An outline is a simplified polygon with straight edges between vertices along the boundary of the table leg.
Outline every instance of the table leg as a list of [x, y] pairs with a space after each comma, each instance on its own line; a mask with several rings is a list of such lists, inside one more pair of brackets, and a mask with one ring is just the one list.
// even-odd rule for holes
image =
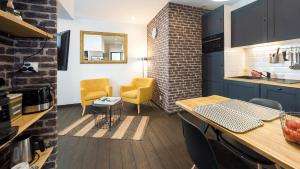
[[111, 118], [112, 114], [111, 107], [109, 107], [109, 119], [110, 117], [109, 122], [109, 129], [111, 129], [112, 125], [111, 127], [112, 117]]

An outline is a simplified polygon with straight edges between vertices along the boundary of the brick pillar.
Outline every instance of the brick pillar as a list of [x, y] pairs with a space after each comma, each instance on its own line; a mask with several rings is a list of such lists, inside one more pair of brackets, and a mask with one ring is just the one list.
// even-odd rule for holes
[[[173, 113], [181, 109], [175, 105], [175, 101], [189, 98], [200, 97], [202, 94], [202, 73], [201, 69], [202, 45], [201, 41], [202, 37], [202, 33], [201, 17], [209, 10], [189, 6], [171, 3], [168, 3], [147, 26], [148, 48], [148, 57], [150, 57], [150, 66], [148, 75], [156, 79], [153, 101], [163, 108], [163, 109], [169, 113]], [[152, 38], [152, 32], [153, 28], [157, 28], [157, 38]]]

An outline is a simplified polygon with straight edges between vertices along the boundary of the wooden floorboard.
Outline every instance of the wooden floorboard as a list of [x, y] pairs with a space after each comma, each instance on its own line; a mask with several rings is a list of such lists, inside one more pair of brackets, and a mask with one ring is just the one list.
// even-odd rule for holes
[[137, 169], [137, 168], [133, 152], [131, 142], [130, 140], [125, 140], [120, 142], [121, 146], [121, 151], [122, 163], [123, 169]]
[[141, 145], [141, 142], [139, 141], [131, 141], [132, 148], [133, 150], [134, 158], [136, 162], [136, 165], [138, 169], [151, 169], [147, 158]]
[[122, 165], [121, 147], [120, 141], [118, 140], [111, 140], [110, 143], [110, 153], [109, 160], [110, 158], [109, 162], [110, 160], [109, 166], [110, 164], [110, 169], [121, 169], [123, 168]]
[[106, 139], [98, 139], [97, 142], [97, 147], [94, 148], [97, 150], [97, 156], [96, 154], [97, 159], [96, 164], [96, 169], [109, 169], [110, 161], [110, 140]]

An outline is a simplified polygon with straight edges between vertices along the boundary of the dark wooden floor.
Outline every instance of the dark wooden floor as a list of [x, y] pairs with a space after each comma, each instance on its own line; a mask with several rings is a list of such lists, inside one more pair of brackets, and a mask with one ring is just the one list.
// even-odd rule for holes
[[[181, 124], [179, 118], [175, 115], [169, 115], [154, 107], [147, 105], [143, 105], [141, 115], [145, 115], [150, 116], [150, 120], [143, 141], [123, 140], [100, 139], [83, 137], [59, 136], [58, 145], [58, 169], [190, 169], [193, 164], [188, 154], [184, 144], [184, 139], [181, 132]], [[59, 131], [77, 119], [81, 117], [81, 106], [69, 106], [67, 107], [62, 107], [58, 109], [58, 129]], [[135, 107], [132, 105], [126, 105], [126, 114], [133, 115], [137, 115]], [[232, 163], [232, 159], [228, 159], [227, 155], [223, 155], [226, 162]], [[239, 160], [241, 159], [234, 158], [234, 160]]]

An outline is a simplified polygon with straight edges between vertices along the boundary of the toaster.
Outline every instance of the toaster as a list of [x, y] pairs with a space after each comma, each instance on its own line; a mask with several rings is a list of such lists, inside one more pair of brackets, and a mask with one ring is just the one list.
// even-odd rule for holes
[[27, 87], [23, 88], [14, 90], [9, 93], [18, 93], [22, 94], [23, 100], [22, 98], [23, 113], [21, 114], [27, 114], [34, 113], [46, 110], [53, 106], [53, 102], [54, 100], [52, 95], [51, 88], [49, 85], [45, 86]]

